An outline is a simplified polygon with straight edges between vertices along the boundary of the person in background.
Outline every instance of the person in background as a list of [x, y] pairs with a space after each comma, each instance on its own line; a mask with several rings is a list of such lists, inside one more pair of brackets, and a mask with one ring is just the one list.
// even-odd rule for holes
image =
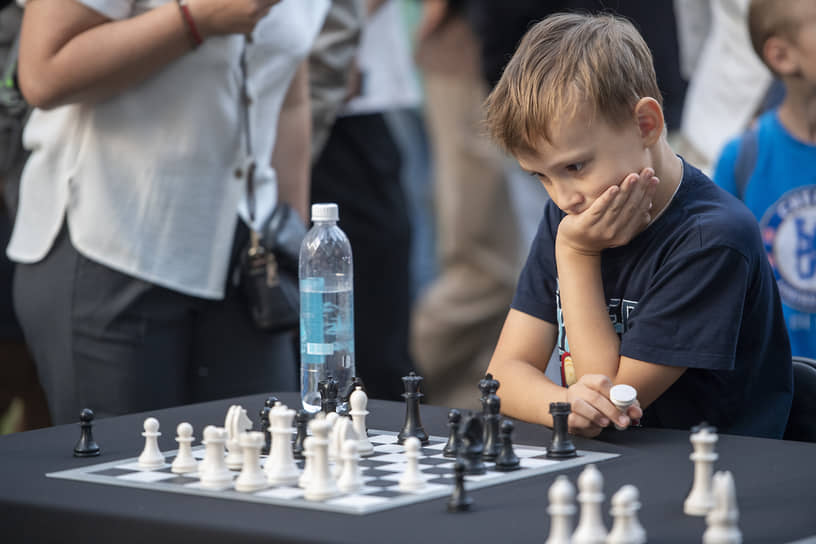
[[779, 287], [793, 355], [816, 358], [816, 3], [808, 0], [752, 0], [746, 23], [755, 53], [784, 84], [785, 94], [782, 104], [761, 115], [755, 127], [729, 142], [724, 148], [716, 165], [714, 181], [723, 188], [743, 200], [759, 222], [763, 241]]
[[425, 378], [423, 386], [429, 403], [465, 409], [480, 409], [476, 385], [484, 373], [512, 297], [516, 279], [521, 267], [520, 238], [500, 152], [484, 133], [482, 125], [482, 103], [487, 94], [487, 86], [481, 74], [479, 41], [466, 17], [467, 1], [443, 0], [422, 1], [423, 17], [418, 36], [417, 61], [423, 75], [426, 103], [426, 121], [431, 139], [434, 170], [434, 199], [439, 273], [414, 306], [411, 333], [411, 349], [418, 368]]
[[25, 98], [35, 107], [24, 133], [24, 143], [31, 153], [21, 179], [19, 209], [7, 253], [17, 264], [14, 287], [15, 309], [36, 362], [54, 424], [73, 422], [84, 406], [103, 416], [265, 391], [297, 389], [297, 364], [290, 333], [273, 334], [257, 329], [231, 277], [251, 230], [260, 231], [278, 202], [288, 202], [305, 220], [308, 206], [310, 119], [305, 58], [328, 10], [328, 0], [29, 0], [23, 17], [18, 78]]

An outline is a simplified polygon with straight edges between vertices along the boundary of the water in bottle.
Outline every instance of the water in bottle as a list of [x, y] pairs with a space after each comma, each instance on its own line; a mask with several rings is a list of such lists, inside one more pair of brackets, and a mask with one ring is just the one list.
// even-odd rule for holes
[[[313, 204], [312, 209], [313, 225], [301, 244], [299, 260], [301, 372], [301, 397], [303, 408], [310, 412], [317, 412], [322, 407], [317, 383], [331, 375], [338, 383], [338, 389], [342, 394], [347, 391], [355, 374], [353, 309], [353, 275], [351, 247], [347, 236], [337, 225], [339, 216], [337, 204]], [[338, 404], [338, 409], [346, 407]]]

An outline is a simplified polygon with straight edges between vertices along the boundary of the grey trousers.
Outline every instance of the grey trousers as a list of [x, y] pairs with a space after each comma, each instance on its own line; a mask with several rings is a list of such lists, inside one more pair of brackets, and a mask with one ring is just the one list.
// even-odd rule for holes
[[[90, 408], [100, 417], [157, 409], [170, 406], [264, 392], [297, 390], [297, 367], [292, 334], [272, 335], [256, 330], [248, 318], [238, 291], [230, 285], [224, 300], [207, 300], [182, 294], [126, 275], [90, 260], [78, 253], [71, 243], [67, 228], [63, 228], [49, 254], [37, 264], [17, 264], [14, 285], [14, 305], [25, 336], [35, 360], [54, 424], [76, 422], [81, 408]], [[256, 407], [245, 407], [254, 416]]]

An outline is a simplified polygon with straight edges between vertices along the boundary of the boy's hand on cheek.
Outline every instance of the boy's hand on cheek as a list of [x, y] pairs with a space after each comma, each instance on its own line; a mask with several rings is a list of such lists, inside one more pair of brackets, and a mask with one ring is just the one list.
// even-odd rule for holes
[[560, 223], [557, 236], [557, 244], [583, 255], [598, 255], [604, 249], [625, 245], [651, 221], [652, 201], [658, 181], [651, 168], [645, 168], [640, 174], [630, 173], [620, 184], [611, 186], [584, 211], [578, 214], [567, 215]]

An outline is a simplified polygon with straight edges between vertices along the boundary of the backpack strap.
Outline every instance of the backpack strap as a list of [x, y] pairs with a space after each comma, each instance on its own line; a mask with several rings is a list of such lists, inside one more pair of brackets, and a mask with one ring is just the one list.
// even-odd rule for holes
[[740, 200], [744, 200], [745, 192], [747, 185], [756, 164], [758, 153], [758, 126], [754, 125], [743, 133], [739, 145], [734, 170], [735, 181], [737, 196]]

